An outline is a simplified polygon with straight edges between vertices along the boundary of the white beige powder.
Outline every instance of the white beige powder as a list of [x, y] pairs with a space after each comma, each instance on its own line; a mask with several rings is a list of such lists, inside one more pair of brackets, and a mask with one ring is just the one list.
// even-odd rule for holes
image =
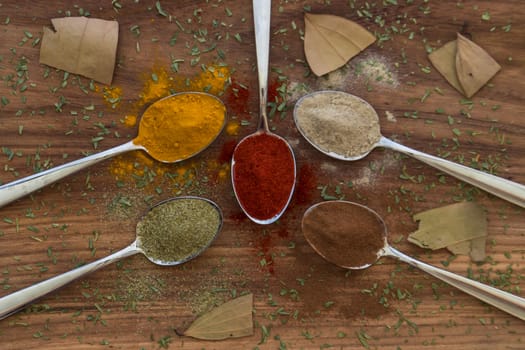
[[350, 94], [338, 91], [323, 91], [304, 96], [296, 105], [294, 115], [297, 127], [303, 136], [322, 151], [335, 154], [341, 158], [358, 158], [367, 154], [381, 138], [379, 121], [376, 111], [365, 101]]

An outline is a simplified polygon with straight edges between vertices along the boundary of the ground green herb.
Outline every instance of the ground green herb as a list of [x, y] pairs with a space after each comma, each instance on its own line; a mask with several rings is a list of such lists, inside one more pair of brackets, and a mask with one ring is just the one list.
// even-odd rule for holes
[[195, 255], [210, 243], [221, 226], [221, 216], [217, 208], [211, 203], [205, 200], [196, 198], [181, 198], [168, 201], [151, 209], [137, 226], [137, 236], [140, 246], [148, 257], [162, 261], [181, 261]]
[[160, 1], [157, 1], [155, 5], [158, 13], [159, 14], [162, 16], [167, 17], [169, 16], [167, 12], [165, 11], [164, 10], [161, 5]]

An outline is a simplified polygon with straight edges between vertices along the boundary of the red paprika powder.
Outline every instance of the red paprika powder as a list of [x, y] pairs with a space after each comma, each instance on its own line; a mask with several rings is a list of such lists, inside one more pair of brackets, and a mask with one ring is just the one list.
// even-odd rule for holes
[[277, 215], [287, 206], [295, 184], [295, 163], [293, 155], [287, 143], [277, 136], [266, 133], [257, 133], [240, 142], [233, 154], [232, 170], [233, 186], [240, 205], [250, 217], [261, 221], [272, 219]]

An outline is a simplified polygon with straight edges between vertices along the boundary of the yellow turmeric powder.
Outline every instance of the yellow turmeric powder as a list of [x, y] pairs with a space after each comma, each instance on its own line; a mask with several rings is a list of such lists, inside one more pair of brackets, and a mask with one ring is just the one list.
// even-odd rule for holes
[[[127, 127], [134, 127], [137, 122], [142, 123], [137, 116], [144, 105], [149, 104], [174, 92], [195, 91], [204, 91], [219, 97], [229, 85], [230, 73], [228, 66], [212, 64], [192, 77], [175, 75], [171, 76], [167, 70], [161, 66], [155, 66], [151, 71], [144, 74], [144, 85], [135, 104], [131, 105], [131, 109], [126, 112], [120, 123]], [[123, 182], [135, 182], [138, 187], [153, 191], [152, 184], [157, 184], [162, 181], [169, 181], [175, 193], [179, 195], [179, 191], [187, 190], [188, 183], [198, 183], [190, 180], [196, 176], [195, 164], [186, 162], [175, 164], [160, 163], [155, 161], [142, 151], [127, 153], [113, 158], [108, 170], [117, 180]], [[198, 173], [223, 182], [229, 175], [229, 164], [213, 164], [208, 159], [205, 170], [200, 169]], [[228, 125], [226, 131], [231, 135], [237, 134], [239, 126], [238, 122]], [[112, 91], [118, 95], [122, 94], [122, 90]], [[199, 112], [205, 111], [205, 107], [199, 107]]]
[[174, 82], [173, 78], [169, 76], [168, 72], [163, 68], [156, 68], [151, 75], [151, 79], [146, 80], [143, 91], [140, 95], [140, 106], [164, 97], [170, 94], [170, 89], [173, 89]]
[[220, 100], [211, 95], [202, 93], [180, 93], [160, 100], [151, 105], [144, 113], [139, 124], [139, 132], [133, 143], [144, 147], [153, 158], [163, 162], [174, 162], [186, 159], [198, 153], [211, 143], [221, 131], [225, 123], [225, 107]]
[[219, 95], [224, 91], [226, 84], [230, 78], [230, 72], [227, 66], [212, 65], [207, 67], [207, 69], [202, 71], [198, 76], [185, 83], [185, 85], [188, 87], [184, 90], [182, 84], [176, 84], [175, 88], [178, 90], [189, 91], [202, 91], [207, 92], [214, 95]]
[[104, 87], [103, 92], [103, 96], [106, 103], [111, 106], [111, 108], [115, 109], [120, 103], [121, 102], [122, 90], [120, 87], [113, 86], [111, 87]]

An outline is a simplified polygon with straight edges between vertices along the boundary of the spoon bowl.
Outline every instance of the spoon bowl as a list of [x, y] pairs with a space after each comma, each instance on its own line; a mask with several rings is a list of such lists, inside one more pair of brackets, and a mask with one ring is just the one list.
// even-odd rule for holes
[[[273, 223], [282, 216], [291, 200], [295, 186], [296, 166], [294, 154], [289, 144], [281, 136], [261, 130], [245, 137], [237, 144], [232, 157], [231, 176], [235, 196], [241, 208], [247, 217], [255, 223], [264, 225]], [[271, 208], [266, 207], [261, 203], [271, 203]], [[267, 169], [272, 169], [272, 173], [267, 173]], [[257, 166], [252, 166], [255, 160]], [[257, 188], [253, 187], [254, 180]], [[244, 181], [250, 178], [249, 182]]]
[[422, 262], [407, 255], [397, 250], [388, 243], [386, 226], [382, 218], [373, 210], [361, 204], [340, 200], [317, 203], [305, 211], [302, 221], [302, 230], [306, 239], [315, 251], [328, 261], [343, 268], [352, 269], [364, 269], [370, 267], [381, 257], [390, 257], [395, 258], [421, 270], [463, 291], [520, 319], [525, 320], [525, 299], [484, 284]]
[[[232, 183], [235, 196], [241, 208], [248, 218], [258, 224], [271, 224], [280, 218], [285, 211], [291, 200], [295, 186], [296, 170], [296, 164], [293, 149], [285, 139], [271, 132], [268, 127], [267, 106], [267, 91], [269, 56], [270, 34], [271, 0], [253, 0], [253, 9], [259, 92], [259, 124], [256, 132], [243, 138], [237, 145], [233, 153], [231, 165]], [[272, 209], [262, 207], [260, 203], [271, 203]], [[248, 187], [254, 183], [258, 188]], [[268, 174], [268, 169], [273, 170]], [[250, 178], [250, 183], [245, 182]]]
[[[76, 172], [107, 159], [126, 152], [137, 150], [143, 150], [159, 161], [166, 163], [172, 163], [184, 160], [194, 156], [206, 149], [218, 136], [223, 129], [226, 121], [226, 109], [221, 100], [211, 94], [200, 92], [184, 92], [167, 96], [151, 104], [144, 112], [140, 121], [138, 134], [136, 138], [121, 145], [106, 150], [14, 181], [0, 186], [0, 207], [57, 181]], [[172, 123], [176, 126], [180, 125], [188, 130], [183, 133], [184, 139], [165, 138], [166, 132], [160, 134], [158, 131], [166, 128], [158, 118], [159, 109], [166, 103], [180, 103], [179, 111], [184, 109], [184, 103], [197, 104], [196, 97], [202, 102], [214, 106], [216, 122], [205, 125], [209, 137], [200, 143], [195, 143], [192, 137], [202, 132], [203, 125], [194, 122], [194, 116], [186, 114], [186, 123], [182, 124], [180, 120]], [[175, 150], [183, 143], [189, 143], [183, 152], [171, 154], [165, 150]], [[153, 142], [157, 142], [161, 147], [150, 148]]]
[[[494, 195], [525, 208], [525, 186], [521, 184], [487, 173], [431, 155], [418, 151], [395, 142], [381, 135], [378, 115], [372, 106], [364, 100], [356, 96], [340, 91], [328, 91], [318, 91], [301, 97], [297, 102], [294, 108], [294, 120], [298, 130], [311, 145], [321, 152], [331, 157], [342, 160], [351, 161], [362, 159], [377, 147], [387, 148], [408, 155], [459, 179], [478, 187]], [[312, 122], [316, 122], [323, 127], [316, 127]]]
[[[51, 292], [85, 275], [124, 258], [141, 253], [152, 263], [163, 266], [172, 266], [182, 264], [202, 254], [215, 239], [222, 228], [223, 218], [220, 208], [213, 202], [204, 198], [189, 196], [168, 199], [153, 206], [137, 225], [137, 237], [130, 245], [108, 256], [25, 288], [0, 298], [0, 320], [17, 312], [30, 303]], [[154, 242], [149, 242], [144, 239], [147, 233], [140, 225], [149, 220], [151, 225], [155, 225], [160, 236], [165, 237], [160, 239], [162, 245], [177, 245], [172, 242], [167, 242], [166, 238], [177, 239], [182, 248], [175, 252], [171, 250], [167, 253], [172, 254], [173, 258], [160, 258], [153, 251]], [[214, 219], [209, 222], [198, 224], [193, 220], [194, 216], [187, 216], [188, 213], [181, 210], [171, 215], [169, 220], [162, 220], [158, 217], [149, 217], [151, 213], [161, 211], [171, 205], [179, 205], [183, 200], [188, 210], [209, 210]], [[175, 234], [182, 233], [181, 230], [207, 230], [206, 234], [199, 240], [197, 246], [190, 241], [182, 239], [182, 236], [176, 236], [164, 229], [175, 230]], [[175, 215], [178, 219], [178, 227], [172, 222]]]

